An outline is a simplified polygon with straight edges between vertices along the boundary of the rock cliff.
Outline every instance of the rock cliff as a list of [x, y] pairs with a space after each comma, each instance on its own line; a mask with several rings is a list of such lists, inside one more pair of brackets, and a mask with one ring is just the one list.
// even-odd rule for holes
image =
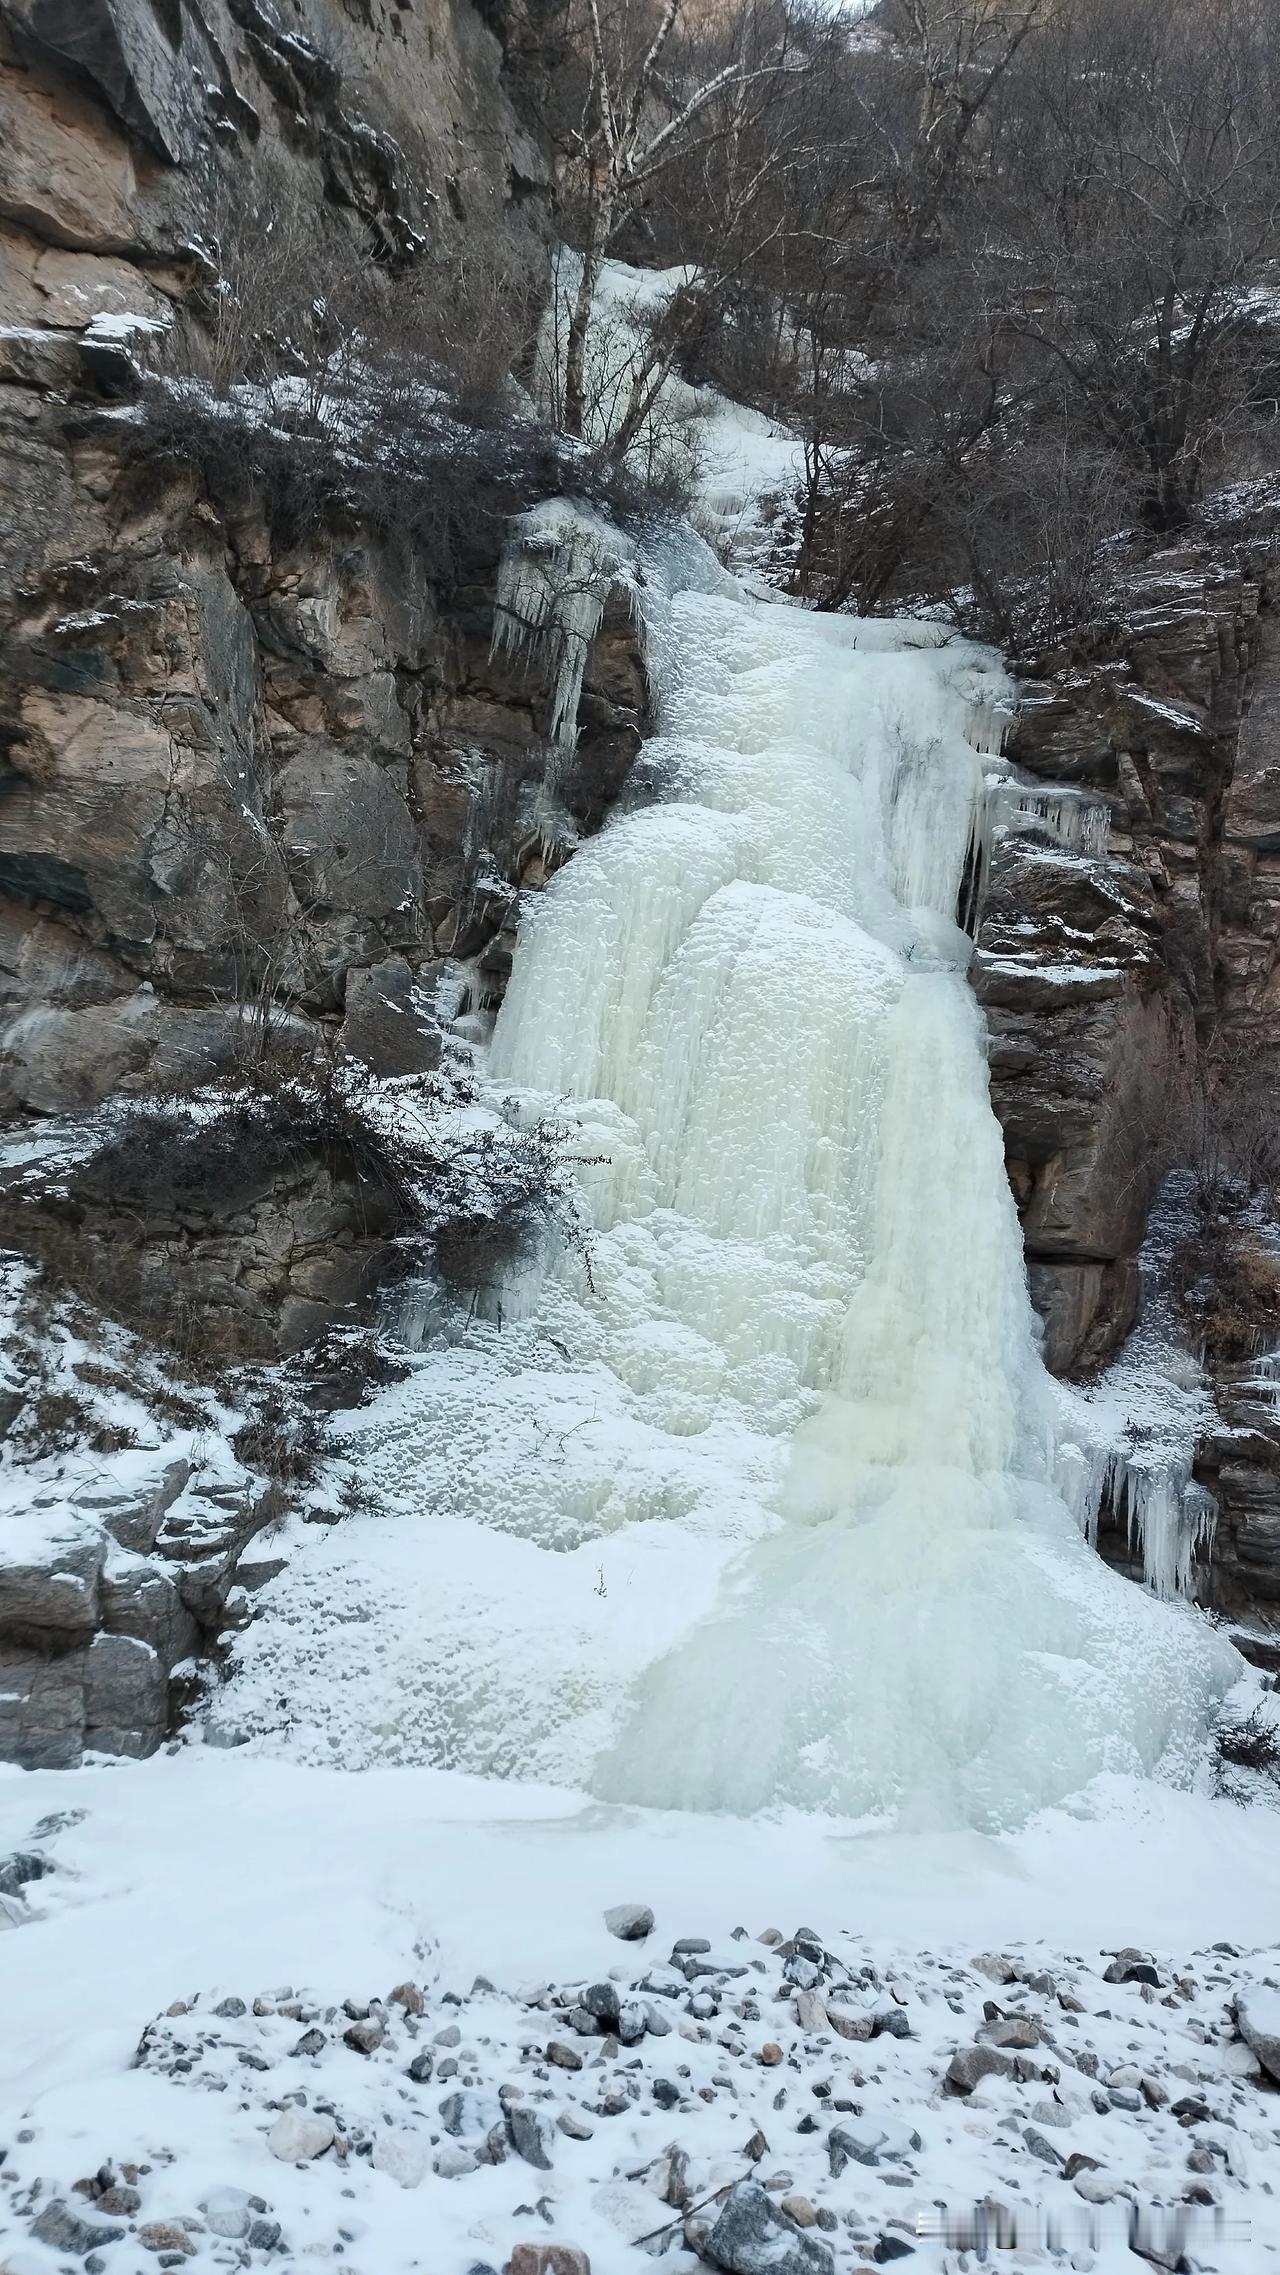
[[[1274, 540], [1223, 542], [1204, 532], [1195, 544], [1146, 558], [1123, 582], [1115, 614], [1028, 675], [1009, 750], [1018, 767], [1049, 790], [997, 840], [972, 973], [990, 1025], [993, 1099], [1005, 1131], [1009, 1173], [1022, 1217], [1032, 1292], [1044, 1322], [1047, 1363], [1061, 1376], [1091, 1376], [1113, 1355], [1134, 1320], [1139, 1298], [1138, 1256], [1155, 1187], [1168, 1168], [1190, 1165], [1212, 1183], [1214, 1156], [1248, 1135], [1218, 1125], [1239, 1112], [1239, 1067], [1253, 1086], [1272, 1082], [1280, 1016], [1275, 974], [1280, 935], [1280, 643]], [[1224, 1427], [1200, 1446], [1196, 1471], [1221, 1508], [1211, 1571], [1202, 1575], [1202, 1595], [1222, 1608], [1274, 1618], [1280, 1606], [1280, 1420], [1267, 1385], [1256, 1383], [1256, 1355], [1280, 1339], [1280, 1322], [1262, 1306], [1251, 1330], [1252, 1359], [1208, 1357]]]

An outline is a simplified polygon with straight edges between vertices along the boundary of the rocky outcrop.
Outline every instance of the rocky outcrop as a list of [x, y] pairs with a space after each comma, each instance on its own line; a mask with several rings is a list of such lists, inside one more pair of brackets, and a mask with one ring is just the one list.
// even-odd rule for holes
[[[84, 1107], [121, 1090], [191, 1083], [233, 1066], [283, 1012], [338, 1028], [355, 974], [347, 1047], [385, 1071], [412, 1071], [431, 1060], [429, 1001], [445, 960], [464, 963], [474, 1001], [501, 994], [518, 891], [545, 875], [546, 857], [533, 816], [548, 757], [538, 688], [490, 656], [492, 593], [465, 587], [442, 608], [406, 547], [351, 532], [341, 552], [327, 536], [281, 551], [251, 513], [229, 526], [189, 482], [139, 507], [129, 470], [95, 447], [90, 460], [110, 495], [72, 513], [53, 557], [0, 595], [0, 731], [7, 746], [0, 829], [0, 1107], [49, 1113]], [[620, 604], [599, 634], [583, 697], [584, 730], [567, 794], [566, 829], [597, 827], [637, 748], [645, 701], [643, 669], [628, 612]]]
[[[1238, 766], [1265, 781], [1266, 762], [1246, 755], [1265, 742], [1272, 632], [1267, 561], [1243, 557], [1225, 565], [1206, 552], [1156, 555], [1125, 592], [1122, 616], [1095, 631], [1072, 655], [1047, 658], [1026, 685], [1009, 752], [1025, 775], [1073, 792], [999, 838], [972, 970], [990, 1026], [993, 1101], [1004, 1128], [1035, 1297], [1046, 1323], [1047, 1357], [1057, 1372], [1089, 1371], [1112, 1353], [1132, 1320], [1136, 1298], [1135, 1260], [1152, 1194], [1164, 1169], [1187, 1155], [1203, 1046], [1227, 1019], [1247, 1014], [1245, 966], [1267, 961], [1256, 937], [1232, 932], [1227, 878], [1243, 875], [1229, 838]], [[1267, 854], [1249, 855], [1265, 866], [1249, 903], [1249, 923], [1269, 924]]]
[[246, 1546], [281, 1510], [278, 1492], [239, 1473], [200, 1474], [183, 1458], [133, 1489], [85, 1487], [70, 1502], [51, 1488], [38, 1497], [0, 1568], [0, 1758], [30, 1768], [75, 1766], [86, 1749], [138, 1757], [153, 1752], [171, 1730], [179, 1694], [173, 1678], [217, 1632]]
[[[181, 376], [208, 346], [211, 232], [251, 237], [260, 213], [287, 213], [302, 258], [336, 262], [377, 254], [368, 276], [387, 295], [413, 267], [496, 230], [509, 262], [541, 264], [549, 168], [508, 99], [500, 38], [471, 6], [311, 0], [288, 16], [268, 0], [0, 0], [0, 486], [11, 508], [0, 520], [0, 1113], [74, 1111], [121, 1091], [195, 1083], [229, 1067], [280, 1005], [335, 1032], [352, 1012], [340, 1047], [385, 1071], [419, 1069], [433, 1058], [430, 1004], [445, 959], [466, 962], [473, 1007], [502, 989], [518, 890], [543, 876], [545, 852], [531, 820], [546, 762], [544, 691], [489, 655], [499, 518], [474, 504], [475, 537], [445, 592], [429, 552], [394, 515], [292, 513], [290, 536], [251, 479], [213, 482], [188, 458], [138, 445], [137, 344]], [[636, 748], [646, 696], [635, 637], [624, 609], [606, 620], [587, 676], [577, 774], [567, 785], [566, 837], [599, 824]]]
[[[992, 1099], [1004, 1127], [1009, 1171], [1022, 1219], [1031, 1290], [1044, 1324], [1046, 1361], [1059, 1375], [1091, 1376], [1113, 1355], [1134, 1321], [1139, 1298], [1137, 1259], [1154, 1190], [1167, 1168], [1197, 1165], [1241, 1136], [1214, 1123], [1240, 1109], [1220, 1070], [1246, 1066], [1250, 1083], [1267, 1093], [1280, 1032], [1280, 635], [1273, 548], [1211, 545], [1152, 557], [1131, 575], [1114, 617], [1028, 679], [1009, 754], [1031, 781], [1068, 786], [1068, 798], [1027, 796], [1022, 815], [996, 843], [972, 973], [989, 1020]], [[1222, 1355], [1209, 1335], [1207, 1360], [1221, 1420], [1196, 1451], [1195, 1479], [1214, 1495], [1219, 1517], [1201, 1595], [1217, 1609], [1267, 1623], [1280, 1618], [1280, 1408], [1258, 1356], [1276, 1336], [1262, 1303], [1249, 1355]]]

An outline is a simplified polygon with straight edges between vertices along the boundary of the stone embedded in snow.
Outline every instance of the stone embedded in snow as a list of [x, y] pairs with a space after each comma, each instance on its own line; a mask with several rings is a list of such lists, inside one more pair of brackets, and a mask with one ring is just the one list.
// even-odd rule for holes
[[849, 2041], [867, 2042], [877, 2035], [877, 2016], [862, 2012], [855, 2012], [832, 2001], [827, 2007], [827, 2016], [830, 2027], [840, 2036]]
[[457, 2178], [476, 2171], [480, 2158], [470, 2150], [454, 2143], [446, 2143], [439, 2148], [434, 2157], [434, 2171], [441, 2178]]
[[331, 2119], [293, 2107], [283, 2112], [268, 2134], [268, 2147], [280, 2161], [298, 2164], [307, 2162], [323, 2154], [335, 2139], [335, 2127]]
[[607, 1909], [604, 1914], [605, 1925], [611, 1934], [624, 1941], [641, 1941], [652, 1932], [655, 1923], [653, 1910], [646, 1906], [622, 1904]]
[[831, 2247], [811, 2233], [797, 2228], [774, 2204], [761, 2183], [744, 2180], [732, 2188], [706, 2241], [706, 2256], [729, 2275], [834, 2275], [835, 2261]]
[[827, 2029], [829, 2021], [828, 2007], [822, 1993], [815, 1989], [803, 1989], [797, 1994], [796, 2005], [797, 2020], [801, 2029], [807, 2033], [821, 2033]]
[[1002, 2048], [1026, 2050], [1041, 2044], [1041, 2034], [1038, 2023], [1031, 2016], [1015, 2016], [998, 2020], [989, 2025], [985, 2034], [989, 2044]]
[[1022, 2135], [1026, 2146], [1031, 2154], [1057, 2171], [1063, 2163], [1062, 2153], [1046, 2135], [1032, 2126], [1027, 2126]]
[[211, 2190], [200, 2205], [210, 2232], [215, 2235], [232, 2240], [243, 2240], [247, 2235], [251, 2224], [252, 2212], [251, 2198], [246, 2191], [230, 2186], [223, 2186]]
[[1081, 2169], [1073, 2177], [1072, 2184], [1076, 2192], [1084, 2201], [1099, 2205], [1111, 2202], [1125, 2189], [1125, 2183], [1120, 2177], [1104, 2168]]
[[586, 2253], [578, 2247], [564, 2243], [537, 2243], [525, 2241], [514, 2246], [509, 2263], [509, 2275], [591, 2275], [590, 2261]]
[[879, 2163], [879, 2150], [885, 2138], [884, 2128], [871, 2121], [847, 2120], [832, 2129], [828, 2136], [828, 2152], [832, 2178], [840, 2178], [850, 2160], [872, 2168]]
[[407, 2189], [419, 2186], [429, 2167], [429, 2143], [424, 2133], [403, 2128], [381, 2131], [375, 2136], [371, 2158], [372, 2166]]
[[992, 2075], [1013, 2076], [1014, 2058], [1010, 2053], [990, 2045], [975, 2044], [958, 2050], [951, 2059], [946, 2072], [945, 2083], [948, 2091], [959, 2094], [968, 2094], [984, 2078]]
[[1017, 1970], [1011, 1959], [1005, 1954], [983, 1953], [975, 1956], [971, 1962], [974, 1968], [996, 1984], [1004, 1985], [1017, 1979]]
[[528, 2103], [521, 2101], [512, 2103], [506, 2114], [507, 2133], [514, 2151], [528, 2164], [540, 2170], [551, 2170], [553, 2162], [553, 2124], [548, 2116]]
[[379, 2016], [354, 2021], [343, 2034], [344, 2043], [353, 2050], [368, 2057], [380, 2047], [385, 2036], [385, 2025]]
[[670, 2016], [656, 2000], [649, 1999], [644, 2002], [644, 2007], [647, 2033], [652, 2036], [664, 2036], [671, 2033], [672, 2023]]
[[780, 2208], [794, 2223], [798, 2228], [809, 2228], [815, 2224], [817, 2217], [816, 2209], [807, 2197], [793, 2193], [782, 2197]]
[[1280, 2084], [1280, 1991], [1254, 1985], [1238, 1995], [1235, 2004], [1235, 2020], [1243, 2039], [1271, 2078]]
[[620, 2001], [617, 2023], [617, 2034], [622, 2044], [628, 2046], [638, 2044], [646, 2033], [648, 2022], [647, 2008], [644, 2002], [633, 1999]]
[[558, 2115], [557, 2124], [560, 2131], [568, 2138], [579, 2141], [590, 2140], [594, 2134], [594, 2127], [576, 2110], [566, 2107]]
[[584, 1990], [581, 2001], [582, 2008], [598, 2022], [611, 2026], [617, 2023], [620, 2009], [619, 1993], [615, 1984], [606, 1981], [591, 1985]]
[[198, 2247], [194, 2239], [177, 2222], [150, 2222], [142, 2225], [137, 2232], [138, 2242], [147, 2250], [156, 2254], [194, 2255]]
[[471, 2140], [486, 2139], [495, 2126], [502, 2126], [505, 2114], [495, 2096], [467, 2088], [450, 2094], [440, 2104], [440, 2118], [445, 2130], [452, 2136]]
[[126, 2232], [123, 2228], [83, 2217], [62, 2200], [55, 2200], [45, 2206], [33, 2224], [31, 2232], [34, 2238], [54, 2250], [70, 2253], [82, 2258], [92, 2252], [121, 2239]]
[[580, 2071], [583, 2066], [583, 2058], [577, 2051], [563, 2042], [553, 2041], [546, 2046], [546, 2059], [549, 2064], [571, 2071]]

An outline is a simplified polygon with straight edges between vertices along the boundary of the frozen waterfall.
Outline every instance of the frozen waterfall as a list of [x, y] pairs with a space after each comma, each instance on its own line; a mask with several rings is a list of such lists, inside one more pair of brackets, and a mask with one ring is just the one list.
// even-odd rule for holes
[[[1235, 1657], [1188, 1608], [1153, 1601], [1100, 1565], [1053, 1485], [1055, 1411], [1037, 1345], [956, 908], [982, 803], [992, 716], [1008, 693], [989, 657], [925, 624], [822, 617], [750, 597], [689, 539], [629, 566], [657, 680], [659, 801], [623, 809], [525, 908], [513, 975], [491, 1046], [488, 1078], [526, 1114], [552, 1107], [579, 1132], [592, 1255], [555, 1261], [507, 1290], [505, 1325], [473, 1320], [362, 1425], [355, 1442], [374, 1505], [276, 1584], [275, 1610], [239, 1646], [238, 1713], [266, 1729], [272, 1696], [296, 1700], [293, 1743], [314, 1759], [417, 1760], [584, 1785], [612, 1801], [742, 1811], [777, 1805], [1007, 1826], [1108, 1770], [1192, 1774], [1210, 1701], [1235, 1676]], [[530, 636], [551, 632], [571, 673], [589, 606], [556, 632], [551, 603], [534, 592]], [[564, 556], [563, 514], [542, 551]]]

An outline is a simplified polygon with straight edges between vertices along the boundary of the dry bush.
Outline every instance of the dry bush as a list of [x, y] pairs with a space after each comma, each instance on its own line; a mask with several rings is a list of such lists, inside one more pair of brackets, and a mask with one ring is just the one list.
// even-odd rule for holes
[[1219, 1772], [1229, 1769], [1242, 1769], [1266, 1775], [1280, 1783], [1280, 1733], [1259, 1705], [1243, 1720], [1220, 1722], [1213, 1734]]
[[1175, 1251], [1170, 1268], [1172, 1289], [1191, 1330], [1211, 1366], [1244, 1363], [1280, 1341], [1280, 1255], [1262, 1245], [1256, 1233], [1219, 1216], [1202, 1220], [1194, 1234]]

